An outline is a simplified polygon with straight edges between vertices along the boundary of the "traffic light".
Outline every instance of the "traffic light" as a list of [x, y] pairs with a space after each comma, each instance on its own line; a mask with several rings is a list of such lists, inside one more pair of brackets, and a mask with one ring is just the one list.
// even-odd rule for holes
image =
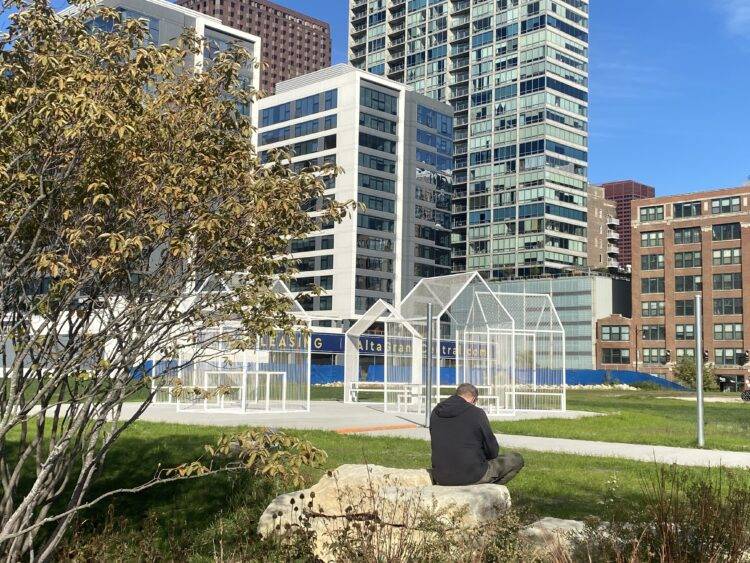
[[739, 361], [739, 365], [743, 366], [747, 364], [750, 359], [750, 350], [746, 350], [740, 354], [738, 359]]
[[704, 349], [702, 354], [703, 362], [706, 363], [709, 361], [709, 351]]
[[663, 364], [661, 365], [665, 365], [668, 364], [671, 360], [671, 352], [668, 350], [666, 350], [661, 362]]

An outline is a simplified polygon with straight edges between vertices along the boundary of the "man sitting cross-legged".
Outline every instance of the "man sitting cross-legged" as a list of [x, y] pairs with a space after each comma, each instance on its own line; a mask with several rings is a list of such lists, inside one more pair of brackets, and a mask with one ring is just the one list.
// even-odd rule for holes
[[504, 484], [514, 478], [524, 465], [524, 461], [521, 455], [513, 452], [499, 455], [499, 445], [491, 429], [487, 415], [482, 409], [476, 406], [478, 391], [474, 384], [462, 383], [457, 389], [455, 394], [438, 404], [431, 413], [430, 424], [432, 459], [432, 473], [434, 482], [439, 485], [452, 486], [489, 483]]

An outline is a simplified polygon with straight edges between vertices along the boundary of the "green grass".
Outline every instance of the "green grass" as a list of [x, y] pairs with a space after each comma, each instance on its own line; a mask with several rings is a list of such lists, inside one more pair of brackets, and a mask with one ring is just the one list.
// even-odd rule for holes
[[[523, 451], [527, 466], [509, 486], [515, 504], [532, 514], [571, 518], [580, 518], [590, 515], [604, 516], [599, 502], [607, 493], [610, 480], [616, 475], [620, 485], [618, 493], [623, 509], [627, 506], [635, 507], [643, 502], [642, 479], [655, 470], [655, 464], [625, 460]], [[138, 484], [150, 479], [160, 462], [165, 467], [194, 459], [201, 454], [203, 445], [214, 441], [222, 433], [231, 433], [234, 429], [229, 428], [138, 422], [118, 442], [108, 456], [103, 474], [96, 486], [97, 491]], [[157, 515], [162, 526], [175, 532], [204, 524], [227, 507], [227, 497], [232, 491], [231, 478], [211, 477], [202, 480], [158, 486], [145, 495], [119, 497], [114, 502], [117, 513], [138, 520], [144, 518], [148, 511]], [[315, 481], [325, 470], [346, 463], [369, 463], [406, 468], [428, 467], [430, 463], [429, 442], [399, 438], [352, 435], [341, 436], [330, 431], [290, 431], [289, 433], [305, 438], [328, 453], [327, 466], [313, 471], [309, 477]], [[744, 478], [750, 480], [748, 472], [736, 472]], [[692, 469], [696, 474], [704, 470]]]
[[[259, 478], [219, 475], [195, 480], [164, 484], [137, 495], [121, 495], [84, 512], [76, 528], [78, 532], [62, 549], [67, 553], [78, 552], [78, 558], [153, 559], [211, 560], [216, 553], [218, 538], [225, 538], [236, 546], [264, 550], [251, 535], [261, 513], [273, 497], [283, 491], [278, 485]], [[615, 508], [620, 515], [641, 508], [647, 499], [643, 486], [657, 471], [656, 464], [614, 459], [522, 451], [527, 466], [509, 485], [513, 503], [527, 521], [543, 516], [581, 519], [592, 515], [607, 520]], [[196, 426], [159, 423], [136, 422], [116, 443], [107, 457], [103, 471], [88, 496], [92, 498], [105, 491], [138, 485], [149, 480], [160, 467], [170, 467], [199, 458], [205, 444], [214, 443], [218, 436], [235, 432], [241, 428]], [[430, 443], [420, 440], [360, 435], [339, 435], [333, 432], [288, 430], [293, 434], [309, 440], [329, 454], [325, 467], [308, 471], [308, 482], [315, 482], [325, 470], [347, 463], [368, 463], [405, 468], [429, 467], [430, 461]], [[750, 487], [750, 471], [727, 471]], [[695, 468], [685, 470], [696, 477], [707, 470]], [[245, 551], [244, 559], [255, 559]]]
[[[496, 431], [510, 434], [581, 439], [599, 441], [690, 447], [696, 447], [696, 406], [694, 402], [675, 399], [664, 399], [658, 397], [679, 396], [675, 393], [655, 391], [568, 391], [567, 409], [602, 413], [607, 416], [591, 417], [575, 420], [537, 420], [510, 422], [493, 421], [492, 426]], [[705, 403], [706, 447], [716, 449], [750, 452], [750, 405], [741, 403]]]
[[[342, 401], [344, 392], [343, 386], [319, 386], [315, 385], [311, 387], [311, 400], [316, 401]], [[375, 390], [370, 391], [366, 390], [359, 391], [359, 401], [364, 402], [383, 402], [383, 392]]]

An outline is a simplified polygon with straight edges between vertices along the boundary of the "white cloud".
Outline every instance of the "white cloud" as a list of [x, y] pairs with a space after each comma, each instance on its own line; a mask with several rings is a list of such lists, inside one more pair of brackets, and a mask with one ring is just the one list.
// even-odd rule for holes
[[728, 29], [734, 34], [750, 36], [750, 0], [716, 0], [715, 4], [718, 8], [725, 16]]

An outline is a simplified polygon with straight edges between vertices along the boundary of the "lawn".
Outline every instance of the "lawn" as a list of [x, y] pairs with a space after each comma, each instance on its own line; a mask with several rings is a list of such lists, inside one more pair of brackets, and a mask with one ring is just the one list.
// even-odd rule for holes
[[[511, 434], [567, 438], [614, 442], [690, 447], [696, 447], [696, 406], [693, 401], [659, 398], [677, 395], [673, 393], [654, 391], [584, 391], [574, 390], [568, 392], [567, 409], [603, 413], [608, 416], [592, 417], [575, 420], [538, 420], [513, 422], [493, 421], [492, 426], [496, 431]], [[750, 404], [738, 403], [705, 403], [706, 443], [707, 448], [750, 452]]]
[[[600, 391], [570, 390], [567, 396], [568, 409], [601, 413], [607, 416], [570, 420], [554, 419], [511, 422], [495, 421], [491, 424], [496, 431], [510, 434], [568, 438], [602, 441], [688, 447], [696, 447], [696, 407], [695, 402], [662, 398], [688, 395], [666, 391]], [[707, 448], [750, 452], [750, 404], [738, 403], [705, 403], [706, 443]], [[341, 387], [312, 386], [310, 397], [314, 400], [341, 400], [343, 392]], [[361, 400], [382, 401], [382, 393], [372, 392], [362, 396]], [[723, 397], [736, 396], [725, 394], [711, 394]]]
[[[200, 559], [215, 555], [217, 536], [244, 537], [256, 525], [259, 514], [279, 489], [267, 484], [216, 476], [194, 481], [163, 485], [141, 495], [117, 497], [110, 505], [103, 505], [86, 512], [81, 534], [71, 541], [73, 545], [89, 545], [94, 542], [94, 549], [121, 550], [125, 558], [134, 550], [152, 549], [170, 552], [190, 546], [189, 553], [201, 553]], [[551, 516], [581, 519], [591, 514], [607, 519], [615, 508], [621, 515], [643, 504], [645, 497], [643, 485], [657, 471], [654, 464], [614, 459], [531, 452], [523, 452], [527, 466], [509, 486], [514, 504], [529, 521], [536, 516]], [[233, 429], [227, 428], [139, 422], [134, 425], [115, 446], [107, 458], [105, 469], [92, 494], [115, 488], [134, 485], [149, 480], [159, 464], [173, 466], [201, 455], [203, 444], [212, 443], [220, 433], [230, 433]], [[315, 481], [324, 470], [345, 463], [371, 463], [403, 468], [426, 467], [429, 463], [429, 443], [417, 440], [352, 435], [344, 436], [324, 431], [293, 431], [328, 452], [326, 467], [313, 470], [308, 478]], [[108, 512], [117, 518], [114, 525], [103, 529]], [[734, 472], [735, 477], [750, 482], [747, 472]], [[695, 476], [705, 471], [701, 469], [685, 470]], [[99, 546], [96, 541], [105, 541], [106, 546]]]

